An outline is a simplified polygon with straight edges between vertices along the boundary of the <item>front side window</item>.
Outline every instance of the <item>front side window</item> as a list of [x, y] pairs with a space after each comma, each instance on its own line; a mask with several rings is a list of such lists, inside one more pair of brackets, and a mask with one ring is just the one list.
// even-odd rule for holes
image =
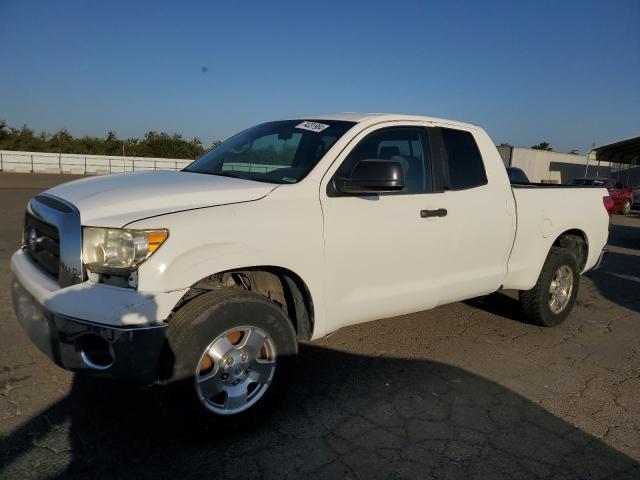
[[428, 151], [426, 131], [422, 128], [400, 127], [382, 129], [374, 132], [365, 137], [348, 155], [336, 173], [336, 178], [348, 178], [358, 162], [362, 160], [377, 159], [391, 160], [400, 163], [404, 174], [405, 188], [400, 193], [423, 193], [432, 191], [432, 180], [430, 162], [426, 153]]
[[487, 180], [482, 157], [472, 134], [466, 131], [443, 128], [441, 130], [446, 153], [449, 175], [450, 189], [457, 190], [471, 188], [487, 184]]
[[237, 134], [203, 155], [184, 170], [189, 172], [234, 177], [271, 183], [296, 183], [306, 176], [335, 142], [355, 124], [355, 122], [322, 120], [290, 120], [264, 123]]

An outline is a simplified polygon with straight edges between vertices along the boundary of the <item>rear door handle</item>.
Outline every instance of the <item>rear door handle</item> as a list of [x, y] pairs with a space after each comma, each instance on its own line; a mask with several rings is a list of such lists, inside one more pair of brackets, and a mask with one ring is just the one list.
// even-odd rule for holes
[[420, 213], [421, 218], [438, 217], [443, 217], [447, 215], [447, 209], [441, 208], [433, 210], [421, 210]]

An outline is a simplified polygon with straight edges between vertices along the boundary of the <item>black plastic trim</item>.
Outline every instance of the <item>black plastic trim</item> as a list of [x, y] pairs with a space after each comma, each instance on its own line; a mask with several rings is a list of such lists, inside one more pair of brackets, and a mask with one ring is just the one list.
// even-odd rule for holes
[[427, 129], [429, 140], [433, 178], [433, 193], [442, 193], [450, 188], [446, 156], [446, 152], [440, 129], [439, 127], [428, 127]]
[[420, 213], [420, 217], [423, 218], [442, 217], [447, 216], [448, 212], [447, 209], [443, 208], [438, 208], [440, 209], [430, 210], [421, 210]]

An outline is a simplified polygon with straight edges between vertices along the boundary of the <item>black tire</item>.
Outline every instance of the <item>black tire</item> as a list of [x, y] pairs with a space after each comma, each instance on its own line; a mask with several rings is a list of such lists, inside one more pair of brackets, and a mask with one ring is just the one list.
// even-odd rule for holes
[[[529, 321], [537, 325], [550, 327], [558, 325], [564, 321], [571, 311], [578, 294], [580, 277], [578, 263], [573, 252], [565, 248], [557, 247], [552, 247], [543, 267], [536, 284], [532, 289], [525, 291], [520, 291], [519, 297], [522, 310]], [[556, 273], [563, 266], [570, 267], [573, 278], [573, 286], [567, 303], [560, 312], [556, 313], [551, 309], [549, 302], [551, 283]]]
[[[262, 295], [234, 288], [224, 288], [202, 294], [181, 307], [170, 320], [166, 338], [166, 346], [163, 356], [162, 368], [165, 372], [167, 391], [172, 405], [179, 405], [191, 413], [198, 412], [197, 417], [203, 418], [232, 427], [244, 427], [256, 424], [265, 419], [285, 392], [293, 374], [298, 350], [296, 334], [291, 321], [279, 306]], [[266, 333], [274, 344], [277, 355], [273, 377], [264, 394], [252, 405], [242, 412], [229, 414], [219, 414], [206, 407], [204, 401], [200, 400], [196, 387], [196, 371], [203, 353], [209, 344], [224, 332], [239, 326], [255, 327]]]

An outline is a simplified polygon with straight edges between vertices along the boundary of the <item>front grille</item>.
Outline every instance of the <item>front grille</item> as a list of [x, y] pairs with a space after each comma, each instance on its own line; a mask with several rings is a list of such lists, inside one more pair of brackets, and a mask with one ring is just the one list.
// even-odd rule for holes
[[23, 238], [23, 242], [25, 250], [35, 262], [39, 265], [50, 275], [58, 280], [60, 258], [59, 235], [57, 228], [44, 222], [27, 212], [25, 218], [25, 226]]

